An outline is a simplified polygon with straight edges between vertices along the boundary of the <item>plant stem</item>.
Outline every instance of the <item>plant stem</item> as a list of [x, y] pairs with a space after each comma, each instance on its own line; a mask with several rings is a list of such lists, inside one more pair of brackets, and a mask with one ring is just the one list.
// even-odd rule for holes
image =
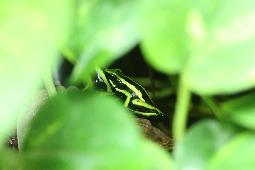
[[207, 96], [202, 96], [203, 101], [205, 102], [210, 109], [219, 120], [222, 120], [223, 118], [223, 114], [222, 114], [220, 109], [212, 98]]
[[56, 95], [57, 93], [56, 87], [55, 87], [52, 75], [50, 71], [48, 71], [45, 76], [44, 79], [45, 89], [46, 87], [49, 97], [52, 97]]
[[175, 111], [173, 121], [173, 135], [175, 143], [177, 143], [181, 140], [184, 135], [186, 127], [187, 119], [189, 108], [191, 96], [191, 93], [183, 81], [181, 76], [179, 82], [177, 95], [177, 99]]

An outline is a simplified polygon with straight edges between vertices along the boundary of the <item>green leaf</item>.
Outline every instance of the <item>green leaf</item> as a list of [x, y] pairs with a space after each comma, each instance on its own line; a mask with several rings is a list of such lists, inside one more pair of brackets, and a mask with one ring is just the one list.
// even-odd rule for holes
[[177, 144], [174, 154], [177, 168], [184, 170], [189, 169], [204, 170], [207, 162], [232, 136], [234, 131], [228, 127], [223, 125], [218, 122], [211, 120], [206, 120], [196, 124], [188, 131], [186, 135], [181, 142]]
[[171, 1], [165, 0], [156, 1], [150, 0], [144, 2], [144, 6], [141, 7], [141, 11], [142, 19], [141, 23], [142, 41], [142, 48], [147, 61], [158, 70], [169, 74], [174, 73], [179, 73], [184, 74], [184, 81], [194, 91], [201, 94], [210, 94], [231, 93], [253, 87], [255, 83], [254, 78], [254, 74], [255, 70], [253, 66], [254, 56], [255, 37], [254, 10], [255, 3], [253, 0], [215, 1], [197, 0], [188, 2], [175, 0]]
[[[22, 155], [24, 156], [24, 169], [151, 169], [155, 167], [162, 170], [172, 166], [168, 155], [157, 147], [146, 142], [140, 133], [134, 121], [124, 107], [116, 100], [108, 96], [100, 95], [95, 92], [91, 91], [84, 92], [80, 91], [64, 92], [51, 99], [44, 105], [36, 116], [28, 133], [23, 145]], [[157, 163], [153, 162], [156, 154]]]
[[50, 152], [33, 152], [22, 154], [23, 165], [22, 167], [29, 170], [36, 169], [62, 170], [69, 169], [79, 170], [80, 169], [100, 169], [113, 170], [117, 168], [127, 170], [131, 169], [138, 170], [146, 170], [151, 169], [164, 170], [168, 169], [171, 170], [175, 170], [175, 166], [173, 161], [167, 153], [154, 143], [147, 141], [140, 145], [138, 150], [131, 150], [128, 154], [127, 152], [119, 153], [123, 151], [122, 149], [115, 153], [86, 153], [81, 154], [68, 151], [66, 152], [58, 152], [54, 153]]
[[27, 97], [33, 93], [40, 83], [43, 73], [53, 64], [57, 61], [58, 50], [63, 44], [66, 38], [68, 29], [67, 24], [69, 24], [70, 18], [69, 12], [72, 4], [70, 0], [60, 1], [61, 0], [53, 1], [32, 1], [26, 0], [21, 2], [19, 1], [12, 0], [8, 1], [0, 1], [0, 35], [1, 39], [0, 44], [0, 75], [1, 79], [0, 90], [1, 95], [0, 100], [0, 121], [0, 144], [7, 133], [14, 126], [18, 111], [22, 110], [23, 102], [27, 101]]
[[179, 72], [182, 68], [189, 54], [188, 45], [189, 41], [187, 38], [186, 25], [185, 20], [187, 13], [187, 6], [184, 1], [177, 1], [161, 0], [157, 1], [149, 0], [144, 2], [143, 6], [141, 8], [141, 13], [142, 17], [141, 26], [142, 41], [141, 43], [143, 52], [144, 52], [146, 60], [155, 68], [163, 72], [170, 73], [174, 73]]
[[17, 134], [18, 144], [19, 150], [22, 150], [23, 144], [24, 139], [27, 134], [27, 132], [30, 128], [31, 123], [34, 117], [37, 113], [40, 107], [46, 102], [48, 98], [48, 94], [46, 90], [44, 90], [37, 92], [35, 95], [30, 97], [28, 102], [26, 104], [26, 110], [19, 115], [17, 121]]
[[158, 70], [169, 74], [182, 72], [186, 67], [187, 63], [190, 59], [197, 48], [201, 49], [200, 47], [204, 34], [204, 25], [210, 25], [212, 20], [218, 12], [221, 1], [210, 1], [210, 2], [202, 0], [187, 1], [181, 0], [160, 0], [156, 1], [152, 0], [141, 1], [144, 3], [141, 7], [141, 16], [142, 20], [140, 26], [141, 26], [142, 42], [142, 49], [148, 62]]
[[[77, 149], [91, 149], [98, 146], [103, 147], [111, 147], [116, 148], [121, 141], [125, 140], [127, 145], [135, 145], [139, 136], [138, 131], [131, 118], [126, 112], [124, 107], [118, 105], [115, 100], [107, 98], [106, 96], [99, 96], [95, 94], [97, 92], [90, 91], [83, 94], [84, 92], [76, 90], [71, 90], [66, 92], [63, 92], [53, 99], [48, 102], [39, 112], [36, 116], [32, 124], [33, 127], [29, 133], [27, 139], [24, 144], [24, 150], [42, 147], [55, 150], [64, 147], [58, 144], [59, 142], [55, 139], [59, 137], [65, 139], [67, 147], [62, 149], [75, 149], [74, 146], [77, 146]], [[94, 136], [97, 137], [107, 138], [103, 141], [91, 138], [96, 134], [100, 134], [100, 136]], [[72, 139], [74, 141], [70, 143], [68, 139]], [[65, 134], [70, 134], [67, 136], [63, 135]], [[112, 133], [106, 133], [107, 131]], [[126, 135], [127, 132], [129, 136]]]
[[209, 24], [205, 22], [206, 20], [204, 15], [198, 11], [201, 18], [204, 24], [202, 38], [200, 44], [194, 49], [191, 57], [184, 71], [184, 78], [186, 83], [195, 92], [208, 95], [211, 94], [232, 93], [254, 87], [255, 83], [255, 78], [254, 74], [255, 70], [253, 63], [255, 60], [254, 54], [255, 40], [255, 27], [254, 20], [255, 16], [254, 11], [255, 2], [252, 0], [239, 0], [229, 1], [225, 0], [220, 2], [217, 13], [213, 17]]
[[233, 99], [223, 103], [222, 108], [222, 110], [226, 113], [226, 117], [228, 117], [228, 119], [244, 127], [255, 130], [255, 102], [254, 104], [255, 98], [255, 94], [253, 93], [247, 95], [237, 98], [238, 99]]
[[73, 77], [75, 80], [79, 79], [84, 80], [84, 76], [86, 76], [94, 70], [96, 66], [104, 66], [126, 52], [138, 42], [137, 15], [137, 1], [133, 0], [125, 1], [127, 0], [107, 0], [101, 1], [87, 0], [77, 1], [76, 7], [75, 24], [70, 39], [69, 51], [71, 51], [71, 56], [78, 61], [73, 73]]
[[228, 170], [238, 170], [242, 169], [247, 170], [254, 170], [255, 168], [255, 160], [254, 156], [255, 148], [255, 138], [254, 134], [249, 133], [245, 133], [237, 136], [223, 148], [212, 158], [208, 165], [208, 170], [223, 170], [221, 169]]
[[17, 153], [19, 152], [14, 151], [4, 148], [3, 150], [3, 147], [0, 151], [1, 155], [0, 153], [0, 169], [3, 170], [19, 170], [19, 166], [20, 168], [22, 164], [21, 163], [21, 156]]
[[[174, 161], [171, 159], [170, 158], [170, 154], [165, 152], [162, 148], [157, 145], [156, 144], [149, 141], [145, 141], [144, 143], [143, 141], [143, 145], [136, 154], [133, 153], [136, 158], [140, 157], [139, 160], [140, 161], [138, 166], [140, 165], [142, 169], [146, 170], [150, 169], [161, 170], [175, 170], [176, 168]], [[141, 155], [139, 157], [137, 154], [137, 153]], [[139, 167], [136, 167], [136, 169], [139, 169]], [[141, 166], [142, 165], [144, 166]]]

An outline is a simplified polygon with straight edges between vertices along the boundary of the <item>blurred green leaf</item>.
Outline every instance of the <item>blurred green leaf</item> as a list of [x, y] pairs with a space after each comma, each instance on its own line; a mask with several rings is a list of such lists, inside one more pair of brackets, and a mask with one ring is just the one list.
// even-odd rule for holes
[[19, 170], [19, 166], [20, 168], [22, 164], [21, 163], [21, 156], [17, 153], [19, 152], [14, 151], [4, 148], [3, 150], [3, 147], [0, 151], [0, 169], [3, 170]]
[[255, 98], [255, 94], [253, 93], [249, 94], [238, 98], [236, 99], [232, 99], [228, 101], [223, 103], [222, 108], [225, 113], [226, 113], [226, 117], [228, 117], [228, 119], [244, 127], [255, 130], [255, 102], [254, 104]]
[[157, 69], [164, 72], [169, 73], [175, 73], [181, 70], [186, 60], [189, 55], [189, 48], [188, 50], [189, 41], [187, 36], [185, 19], [188, 11], [184, 1], [178, 1], [160, 0], [156, 1], [152, 0], [147, 1], [146, 0], [141, 8], [142, 21], [141, 19], [142, 49], [148, 62]]
[[[22, 153], [25, 158], [24, 169], [154, 169], [164, 169], [172, 166], [168, 155], [155, 146], [146, 142], [143, 138], [131, 117], [124, 107], [115, 100], [108, 96], [99, 95], [92, 91], [85, 92], [79, 91], [71, 91], [62, 93], [54, 98], [44, 105], [36, 116], [28, 133], [27, 137], [24, 142]], [[157, 157], [158, 162], [152, 162]]]
[[[36, 116], [32, 124], [33, 127], [29, 133], [28, 139], [24, 144], [24, 150], [42, 147], [55, 150], [60, 149], [64, 146], [59, 145], [57, 140], [54, 139], [60, 137], [69, 144], [65, 149], [75, 149], [74, 146], [78, 149], [91, 149], [94, 147], [111, 147], [116, 148], [123, 140], [126, 141], [125, 145], [135, 145], [139, 136], [138, 130], [135, 125], [131, 120], [131, 117], [126, 113], [125, 108], [115, 103], [118, 102], [110, 98], [110, 99], [105, 96], [97, 96], [94, 91], [85, 92], [77, 90], [71, 90], [66, 92], [62, 92], [56, 97], [45, 104]], [[90, 138], [97, 134], [101, 135], [96, 138], [107, 138], [103, 141]], [[68, 139], [72, 139], [74, 141], [70, 143]], [[111, 132], [109, 134], [105, 132]], [[69, 134], [66, 136], [63, 134]]]
[[206, 120], [196, 124], [188, 131], [186, 135], [180, 143], [175, 147], [174, 154], [176, 162], [177, 168], [181, 170], [190, 170], [188, 169], [204, 170], [207, 162], [233, 135], [233, 130], [228, 127], [223, 125], [218, 122], [211, 120]]
[[186, 83], [194, 91], [198, 93], [207, 94], [232, 93], [255, 86], [253, 61], [255, 61], [254, 52], [255, 25], [254, 20], [255, 16], [254, 11], [255, 2], [253, 0], [213, 1], [196, 0], [191, 2], [172, 0], [174, 1], [162, 0], [157, 1], [149, 0], [143, 1], [144, 5], [141, 9], [142, 21], [141, 20], [142, 43], [142, 48], [148, 62], [157, 69], [168, 74], [173, 73], [184, 73], [184, 79]]
[[254, 155], [255, 149], [255, 138], [254, 134], [249, 133], [245, 133], [237, 136], [223, 148], [215, 155], [209, 163], [207, 169], [210, 170], [223, 170], [221, 169], [228, 170], [241, 170], [239, 169], [248, 170], [254, 170], [255, 166], [255, 159], [253, 155]]
[[19, 115], [17, 121], [17, 137], [19, 150], [22, 150], [23, 144], [23, 142], [28, 130], [30, 129], [30, 126], [34, 116], [36, 115], [40, 107], [45, 103], [48, 98], [48, 94], [46, 90], [42, 90], [38, 92], [35, 95], [31, 96], [26, 104], [27, 107], [26, 107], [25, 111], [20, 114]]
[[1, 79], [0, 90], [1, 95], [0, 100], [0, 130], [0, 144], [7, 131], [9, 130], [15, 125], [16, 115], [18, 111], [20, 111], [24, 101], [26, 101], [28, 96], [32, 94], [39, 84], [43, 73], [56, 62], [59, 48], [62, 47], [68, 33], [68, 25], [70, 20], [70, 16], [69, 12], [72, 5], [71, 1], [67, 0], [63, 1], [58, 0], [56, 1], [28, 1], [30, 0], [20, 1], [11, 0], [9, 1], [0, 1], [0, 35], [1, 39], [0, 44], [0, 75]]
[[[135, 153], [131, 153], [138, 159], [139, 156], [139, 164], [142, 169], [147, 170], [151, 169], [160, 170], [174, 170], [176, 169], [175, 162], [171, 159], [170, 158], [170, 153], [165, 152], [165, 150], [154, 143], [153, 143], [149, 141], [144, 141], [142, 146], [143, 147], [139, 148], [139, 152]], [[139, 154], [140, 154], [140, 156], [136, 155]], [[139, 169], [139, 167], [135, 168], [138, 169]]]
[[220, 2], [217, 13], [213, 17], [210, 23], [206, 23], [206, 17], [199, 11], [196, 13], [204, 24], [200, 32], [201, 36], [201, 42], [193, 51], [192, 56], [185, 69], [184, 76], [185, 81], [190, 88], [196, 92], [203, 94], [210, 94], [231, 93], [253, 87], [255, 84], [255, 78], [254, 74], [255, 70], [253, 63], [255, 60], [254, 54], [255, 40], [255, 15], [254, 11], [255, 1], [251, 0], [239, 0], [229, 1], [225, 0]]
[[127, 0], [101, 0], [97, 1], [91, 0], [83, 0], [81, 1], [77, 1], [76, 7], [75, 20], [73, 31], [71, 35], [70, 40], [69, 52], [68, 54], [75, 57], [70, 57], [77, 60], [77, 64], [74, 69], [73, 76], [74, 79], [82, 79], [94, 70], [96, 66], [104, 66], [124, 53], [132, 47], [138, 42], [137, 15], [137, 1], [133, 0], [125, 1]]
[[203, 39], [204, 24], [210, 25], [213, 18], [218, 14], [220, 0], [212, 1], [196, 0], [192, 1], [176, 0], [168, 1], [170, 0], [160, 0], [156, 1], [152, 0], [145, 0], [141, 6], [141, 21], [142, 49], [148, 62], [157, 69], [168, 74], [173, 73], [178, 73], [185, 69], [186, 65], [196, 48], [200, 48], [202, 37]]

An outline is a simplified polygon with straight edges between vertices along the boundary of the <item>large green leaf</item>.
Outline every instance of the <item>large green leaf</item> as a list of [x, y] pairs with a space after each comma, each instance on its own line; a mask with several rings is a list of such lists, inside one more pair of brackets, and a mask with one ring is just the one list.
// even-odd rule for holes
[[144, 0], [141, 6], [141, 19], [142, 49], [148, 62], [157, 69], [168, 74], [182, 72], [195, 49], [200, 47], [203, 38], [204, 24], [210, 25], [212, 20], [218, 12], [219, 8], [218, 8], [220, 1], [196, 0], [192, 1], [176, 0], [160, 0], [156, 1], [152, 0]]
[[195, 125], [188, 131], [186, 135], [183, 139], [176, 147], [174, 154], [177, 166], [178, 169], [183, 170], [195, 169], [198, 170], [204, 170], [208, 161], [233, 135], [233, 131], [228, 127], [223, 125], [218, 122], [211, 120], [205, 120]]
[[255, 60], [254, 53], [254, 40], [255, 36], [254, 11], [255, 2], [252, 0], [236, 0], [210, 1], [206, 0], [184, 1], [172, 0], [174, 1], [162, 0], [157, 1], [149, 0], [143, 1], [144, 5], [141, 9], [142, 17], [141, 25], [142, 39], [142, 48], [148, 62], [157, 69], [163, 72], [169, 73], [184, 73], [184, 81], [193, 91], [203, 94], [208, 94], [231, 93], [246, 89], [255, 86], [253, 61]]
[[[171, 158], [170, 160], [170, 156], [169, 152], [167, 155], [163, 148], [162, 148], [149, 141], [144, 141], [142, 147], [138, 150], [137, 154], [135, 153], [131, 153], [138, 159], [139, 156], [139, 162], [136, 168], [138, 170], [140, 166], [141, 167], [140, 169], [148, 170], [150, 169], [161, 170], [175, 170], [176, 168], [175, 163]], [[140, 156], [136, 155], [139, 154]]]
[[21, 157], [18, 153], [18, 152], [6, 149], [7, 148], [3, 149], [3, 147], [0, 151], [1, 155], [0, 153], [0, 169], [3, 170], [18, 170], [21, 165], [22, 165], [21, 162]]
[[54, 1], [45, 0], [41, 1], [28, 1], [30, 0], [20, 1], [11, 0], [9, 1], [0, 1], [0, 35], [1, 39], [0, 44], [0, 76], [1, 80], [0, 87], [0, 91], [1, 95], [0, 100], [0, 143], [8, 130], [14, 125], [16, 118], [16, 114], [23, 104], [26, 99], [38, 86], [43, 74], [52, 64], [56, 62], [58, 51], [66, 37], [67, 31], [67, 24], [69, 24], [70, 17], [69, 13], [71, 5], [71, 1], [67, 0], [61, 1], [60, 0]]
[[[130, 113], [116, 100], [111, 98], [111, 96], [105, 96], [97, 94], [93, 91], [89, 91], [85, 93], [81, 91], [72, 91], [68, 92], [64, 92], [49, 101], [43, 106], [36, 116], [28, 133], [23, 145], [22, 155], [24, 156], [24, 169], [163, 169], [169, 169], [172, 165], [168, 155], [152, 144], [147, 143], [143, 138], [135, 124], [135, 121], [131, 119]], [[158, 160], [155, 162], [152, 160]]]
[[255, 168], [255, 160], [254, 156], [255, 148], [255, 138], [254, 134], [246, 133], [245, 134], [241, 134], [237, 136], [228, 144], [214, 156], [208, 165], [208, 170], [223, 170], [221, 169], [228, 170], [241, 170], [239, 169], [248, 170], [254, 170]]
[[48, 94], [46, 90], [42, 90], [38, 92], [35, 95], [31, 96], [26, 104], [27, 107], [26, 107], [25, 111], [20, 114], [19, 115], [17, 121], [17, 134], [18, 146], [20, 150], [22, 150], [23, 144], [23, 142], [28, 130], [29, 129], [34, 116], [36, 115], [40, 107], [46, 102], [48, 98]]
[[255, 60], [254, 52], [255, 54], [255, 26], [254, 21], [255, 15], [254, 11], [255, 1], [251, 0], [232, 0], [234, 1], [225, 0], [220, 2], [217, 13], [214, 16], [210, 24], [206, 24], [206, 19], [199, 10], [198, 13], [204, 23], [203, 38], [199, 46], [195, 48], [184, 72], [184, 77], [186, 84], [190, 86], [190, 88], [196, 92], [204, 94], [208, 94], [231, 93], [253, 87], [255, 84], [255, 74], [254, 76], [255, 69], [253, 63]]
[[230, 100], [224, 103], [223, 102], [222, 108], [225, 113], [226, 113], [226, 117], [228, 117], [228, 119], [244, 127], [249, 128], [255, 130], [255, 102], [254, 104], [255, 98], [255, 94], [253, 93], [240, 97], [239, 98]]
[[66, 55], [73, 59], [78, 61], [73, 73], [73, 79], [83, 79], [89, 73], [95, 69], [95, 66], [104, 66], [124, 53], [136, 44], [138, 40], [137, 17], [138, 19], [137, 10], [137, 1], [133, 0], [125, 1], [127, 0], [101, 0], [97, 1], [91, 0], [83, 0], [77, 2], [76, 9], [75, 22], [74, 24], [73, 33], [70, 38], [70, 44], [69, 49]]
[[187, 35], [185, 19], [188, 11], [187, 6], [184, 1], [178, 1], [160, 0], [156, 1], [152, 0], [144, 1], [144, 3], [141, 7], [141, 16], [142, 14], [141, 23], [142, 44], [142, 49], [148, 62], [157, 69], [164, 72], [169, 73], [175, 73], [181, 70], [189, 54], [188, 46], [189, 42]]

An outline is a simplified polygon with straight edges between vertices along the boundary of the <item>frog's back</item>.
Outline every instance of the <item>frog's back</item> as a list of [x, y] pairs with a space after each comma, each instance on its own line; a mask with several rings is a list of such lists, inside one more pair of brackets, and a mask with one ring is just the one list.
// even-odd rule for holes
[[148, 94], [144, 88], [138, 83], [132, 79], [125, 75], [119, 70], [116, 71], [115, 69], [105, 69], [105, 74], [107, 74], [107, 76], [111, 76], [111, 78], [109, 78], [114, 80], [112, 81], [115, 81], [117, 87], [122, 89], [123, 90], [127, 91], [130, 93], [132, 93], [132, 98], [139, 98], [139, 99], [152, 105], [154, 105]]

